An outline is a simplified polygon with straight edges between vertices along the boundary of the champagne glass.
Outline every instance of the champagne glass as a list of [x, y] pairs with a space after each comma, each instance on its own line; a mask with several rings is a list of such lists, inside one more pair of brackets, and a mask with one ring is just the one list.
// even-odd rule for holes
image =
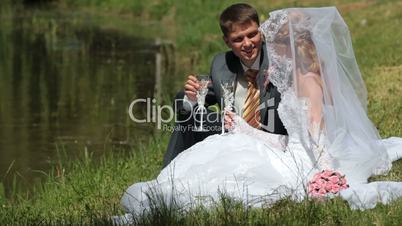
[[224, 134], [225, 130], [224, 125], [224, 121], [225, 113], [228, 111], [232, 111], [234, 103], [234, 80], [232, 79], [224, 79], [226, 80], [221, 80], [221, 87], [223, 96], [224, 104], [224, 108], [222, 112], [222, 134]]
[[197, 105], [198, 103], [195, 113], [195, 115], [200, 115], [200, 125], [194, 129], [196, 130], [194, 131], [204, 132], [209, 131], [203, 127], [203, 123], [204, 119], [203, 120], [203, 115], [207, 113], [207, 109], [205, 107], [205, 99], [208, 92], [208, 85], [210, 81], [209, 76], [207, 75], [198, 75], [197, 77], [200, 87], [197, 91], [196, 98], [197, 96]]

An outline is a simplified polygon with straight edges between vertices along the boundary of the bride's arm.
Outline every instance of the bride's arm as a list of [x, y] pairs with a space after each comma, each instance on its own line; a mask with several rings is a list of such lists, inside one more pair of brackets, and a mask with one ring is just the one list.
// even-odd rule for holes
[[322, 107], [323, 95], [322, 91], [321, 84], [319, 84], [319, 78], [315, 77], [318, 75], [314, 75], [314, 77], [308, 76], [306, 79], [306, 83], [310, 84], [309, 85], [308, 94], [310, 101], [310, 121], [314, 123], [321, 123], [322, 117]]
[[312, 72], [309, 72], [301, 76], [302, 78], [299, 86], [300, 90], [300, 95], [306, 97], [308, 100], [308, 107], [309, 133], [313, 140], [313, 142], [319, 143], [320, 136], [323, 132], [324, 125], [323, 120], [322, 112], [323, 104], [323, 98], [322, 83], [320, 75]]
[[327, 148], [325, 144], [326, 140], [324, 130], [325, 126], [322, 113], [323, 113], [323, 93], [321, 76], [318, 73], [309, 72], [301, 76], [302, 78], [300, 82], [300, 94], [308, 99], [308, 121], [309, 123], [308, 130], [310, 137], [311, 147], [319, 167], [325, 169], [332, 168], [333, 163], [333, 159], [327, 151]]

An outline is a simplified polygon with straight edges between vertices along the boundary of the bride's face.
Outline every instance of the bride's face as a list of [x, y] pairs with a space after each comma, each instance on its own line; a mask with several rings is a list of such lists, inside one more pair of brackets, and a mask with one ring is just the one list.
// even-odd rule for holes
[[239, 57], [240, 59], [245, 65], [250, 66], [253, 64], [257, 57], [261, 48], [262, 40], [260, 31], [258, 30], [258, 26], [256, 22], [252, 21], [245, 24], [234, 24], [231, 31], [225, 36], [224, 35], [224, 40], [228, 47], [231, 48], [235, 55]]
[[270, 44], [274, 47], [276, 54], [282, 57], [292, 58], [292, 56], [291, 47], [289, 45], [280, 43], [281, 44], [279, 44], [273, 43], [275, 44]]

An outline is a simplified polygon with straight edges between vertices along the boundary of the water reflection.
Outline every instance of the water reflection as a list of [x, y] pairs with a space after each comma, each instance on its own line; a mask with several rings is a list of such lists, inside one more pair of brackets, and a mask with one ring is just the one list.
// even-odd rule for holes
[[[115, 30], [107, 30], [91, 25], [80, 25], [77, 19], [66, 19], [56, 13], [43, 12], [36, 10], [7, 10], [2, 9], [0, 19], [0, 175], [3, 176], [12, 163], [10, 176], [17, 170], [23, 179], [29, 181], [39, 175], [34, 170], [46, 170], [57, 157], [56, 145], [72, 156], [87, 149], [91, 152], [98, 153], [110, 150], [113, 145], [128, 147], [137, 143], [139, 139], [146, 139], [154, 130], [154, 125], [146, 124], [135, 124], [129, 120], [127, 109], [131, 101], [137, 98], [153, 97], [157, 93], [161, 93], [160, 86], [169, 88], [173, 86], [175, 80], [170, 77], [163, 78], [155, 69], [155, 55], [159, 50], [154, 41], [129, 36]], [[162, 74], [173, 74], [172, 65], [165, 60], [162, 65]], [[136, 105], [136, 113], [145, 115], [145, 105]], [[165, 89], [164, 96], [172, 96], [169, 89]], [[0, 180], [7, 180], [11, 176], [0, 177]], [[168, 59], [167, 53], [162, 58]]]

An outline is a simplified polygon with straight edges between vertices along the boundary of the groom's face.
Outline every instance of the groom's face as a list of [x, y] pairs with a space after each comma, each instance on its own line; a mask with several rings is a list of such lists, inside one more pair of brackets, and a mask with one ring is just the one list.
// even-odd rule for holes
[[258, 30], [258, 26], [256, 22], [250, 21], [249, 23], [241, 24], [233, 24], [231, 31], [227, 35], [223, 37], [225, 42], [230, 49], [235, 53], [245, 65], [250, 66], [254, 63], [259, 53], [261, 46], [262, 40], [260, 31]]

